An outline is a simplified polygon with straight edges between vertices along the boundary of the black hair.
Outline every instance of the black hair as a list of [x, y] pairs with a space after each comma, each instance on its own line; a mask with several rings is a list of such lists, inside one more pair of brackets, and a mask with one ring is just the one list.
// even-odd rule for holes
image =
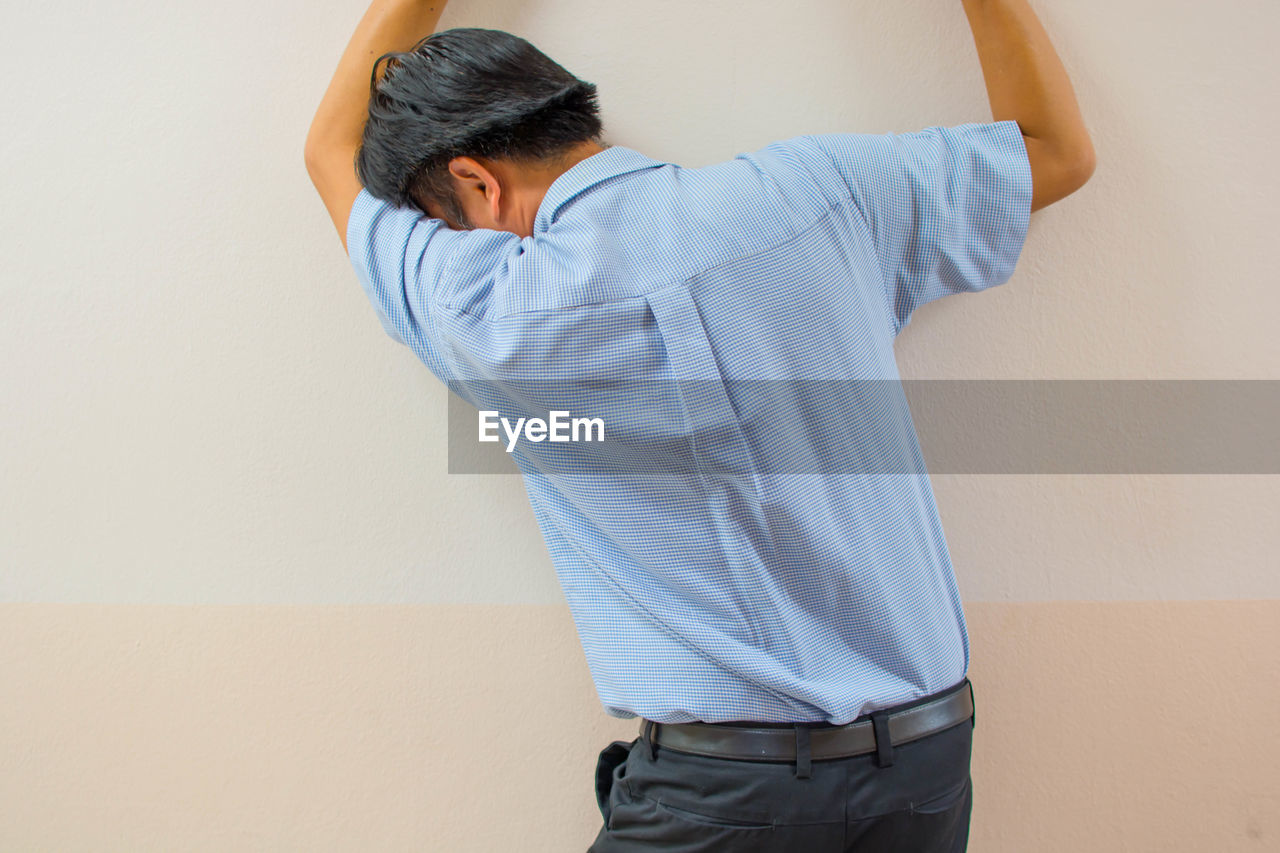
[[[428, 35], [407, 52], [389, 52], [376, 59], [371, 77], [369, 111], [355, 163], [356, 174], [370, 194], [403, 207], [412, 207], [425, 214], [427, 201], [439, 203], [449, 217], [468, 228], [447, 166], [454, 156], [501, 158], [525, 162], [556, 163], [580, 142], [601, 142], [602, 127], [595, 85], [575, 77], [523, 38], [497, 29], [453, 28]], [[378, 68], [387, 59], [386, 73], [378, 80]]]

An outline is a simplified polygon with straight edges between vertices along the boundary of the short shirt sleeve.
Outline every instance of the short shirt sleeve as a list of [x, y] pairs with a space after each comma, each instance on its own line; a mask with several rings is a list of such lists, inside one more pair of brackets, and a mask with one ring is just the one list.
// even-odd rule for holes
[[949, 294], [979, 291], [1005, 282], [1011, 277], [1028, 231], [1032, 193], [1032, 177], [1021, 130], [1014, 120], [930, 128], [903, 134], [828, 134], [803, 136], [794, 141], [811, 145], [809, 166], [821, 184], [840, 201], [851, 201], [858, 213], [856, 226], [865, 227], [877, 254], [896, 334], [908, 323], [916, 307]]
[[408, 207], [398, 207], [361, 189], [356, 197], [347, 224], [348, 257], [384, 329], [392, 339], [409, 347], [442, 382], [450, 383], [453, 378], [447, 347], [439, 321], [441, 305], [459, 301], [460, 295], [470, 295], [469, 308], [483, 311], [483, 299], [490, 293], [496, 272], [503, 264], [512, 241], [519, 242], [514, 234], [483, 229], [451, 230], [445, 222]]

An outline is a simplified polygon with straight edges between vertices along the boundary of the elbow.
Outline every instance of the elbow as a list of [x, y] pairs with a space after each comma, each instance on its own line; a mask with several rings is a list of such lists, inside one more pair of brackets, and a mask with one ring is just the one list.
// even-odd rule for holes
[[1084, 144], [1080, 150], [1070, 159], [1069, 171], [1077, 185], [1076, 190], [1088, 182], [1096, 170], [1096, 153], [1090, 140], [1086, 137]]
[[1023, 136], [1033, 179], [1033, 191], [1032, 212], [1054, 203], [1074, 193], [1087, 183], [1096, 169], [1096, 154], [1089, 136], [1082, 132], [1068, 142], [1059, 140], [1053, 143], [1037, 138]]
[[303, 163], [308, 175], [314, 181], [317, 158], [311, 147], [310, 142], [304, 145], [303, 156]]
[[1090, 144], [1072, 154], [1062, 156], [1046, 169], [1045, 178], [1041, 186], [1036, 189], [1032, 210], [1036, 210], [1066, 198], [1081, 189], [1091, 178], [1096, 168], [1096, 157]]
[[1092, 176], [1096, 168], [1096, 153], [1089, 135], [1082, 131], [1074, 143], [1062, 147], [1058, 156], [1059, 171], [1063, 174], [1063, 180], [1069, 184], [1072, 192], [1082, 187]]
[[313, 183], [317, 184], [321, 181], [331, 179], [334, 175], [347, 173], [350, 169], [359, 176], [358, 159], [359, 142], [338, 142], [318, 137], [309, 137], [304, 145], [303, 156], [304, 166]]
[[303, 156], [303, 162], [308, 175], [314, 177], [317, 171], [322, 158], [321, 154], [317, 146], [309, 139], [304, 145]]

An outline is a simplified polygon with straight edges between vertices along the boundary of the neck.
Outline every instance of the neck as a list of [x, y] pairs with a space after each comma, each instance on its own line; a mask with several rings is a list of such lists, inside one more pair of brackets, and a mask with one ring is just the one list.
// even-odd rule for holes
[[583, 142], [572, 148], [566, 156], [554, 165], [542, 170], [536, 179], [536, 191], [526, 196], [529, 208], [522, 211], [522, 220], [532, 224], [535, 214], [552, 183], [576, 164], [596, 154], [606, 150], [606, 146], [602, 146], [592, 142]]
[[578, 163], [606, 149], [593, 142], [583, 142], [571, 149], [567, 155], [554, 166], [547, 169], [545, 173], [545, 183], [543, 190], [548, 189], [555, 179]]

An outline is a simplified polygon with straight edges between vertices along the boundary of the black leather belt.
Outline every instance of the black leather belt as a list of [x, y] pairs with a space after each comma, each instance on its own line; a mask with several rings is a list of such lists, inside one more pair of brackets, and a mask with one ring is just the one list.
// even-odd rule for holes
[[[797, 728], [807, 729], [810, 758], [816, 760], [841, 758], [876, 752], [931, 735], [972, 718], [974, 714], [972, 687], [967, 678], [945, 693], [875, 712], [838, 726], [827, 723], [754, 723], [750, 722], [710, 723], [705, 722], [659, 723], [641, 718], [642, 738], [646, 729], [653, 745], [688, 754], [753, 761], [793, 762], [797, 760]], [[877, 743], [876, 728], [887, 733], [889, 743]]]

